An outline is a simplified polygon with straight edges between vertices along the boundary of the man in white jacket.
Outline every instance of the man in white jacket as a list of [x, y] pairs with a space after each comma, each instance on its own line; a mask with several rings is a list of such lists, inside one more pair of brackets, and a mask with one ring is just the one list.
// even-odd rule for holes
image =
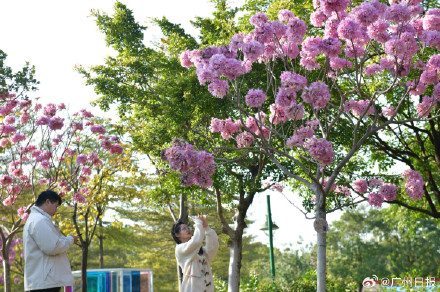
[[51, 220], [55, 214], [59, 205], [61, 204], [61, 197], [53, 191], [48, 190], [41, 193], [37, 199], [36, 203], [31, 209], [31, 213], [25, 224], [23, 232], [24, 256], [25, 263], [24, 276], [24, 287], [25, 291], [34, 291], [59, 292], [61, 287], [74, 285], [74, 280], [66, 251], [78, 240], [77, 236], [70, 235], [66, 237], [61, 235], [59, 228]]

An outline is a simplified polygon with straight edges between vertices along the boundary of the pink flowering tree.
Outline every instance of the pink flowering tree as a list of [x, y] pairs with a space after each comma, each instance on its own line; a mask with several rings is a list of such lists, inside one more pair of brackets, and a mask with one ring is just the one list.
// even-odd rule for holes
[[[202, 50], [184, 51], [181, 55], [182, 65], [189, 68], [194, 67], [200, 82], [217, 98], [229, 99], [236, 109], [236, 114], [226, 119], [212, 119], [211, 131], [220, 135], [224, 139], [236, 139], [236, 147], [228, 152], [241, 151], [241, 155], [252, 152], [261, 153], [280, 168], [285, 175], [303, 184], [314, 194], [316, 218], [325, 220], [331, 198], [343, 193], [342, 203], [355, 204], [350, 189], [363, 196], [374, 206], [380, 206], [384, 200], [394, 201], [399, 189], [415, 200], [423, 196], [424, 181], [420, 173], [411, 169], [402, 173], [406, 184], [401, 189], [390, 181], [385, 181], [370, 177], [362, 178], [351, 184], [341, 179], [359, 153], [372, 137], [390, 128], [402, 125], [422, 124], [437, 117], [437, 103], [440, 99], [439, 71], [440, 55], [435, 54], [440, 47], [440, 12], [436, 8], [425, 11], [420, 1], [406, 1], [386, 5], [375, 0], [354, 6], [348, 0], [326, 1], [314, 1], [315, 10], [309, 19], [314, 27], [312, 36], [306, 23], [287, 10], [280, 10], [277, 20], [270, 20], [264, 13], [257, 13], [249, 19], [255, 30], [234, 35], [227, 47], [208, 47]], [[192, 155], [173, 158], [172, 154], [167, 158], [172, 168], [191, 178], [183, 182], [208, 187], [205, 169], [191, 168]], [[326, 233], [318, 233], [318, 291], [325, 291], [326, 265]], [[267, 72], [259, 82], [247, 82], [253, 71], [263, 65]], [[224, 148], [222, 156], [214, 159], [226, 158]]]
[[[117, 141], [112, 141], [110, 137], [102, 138], [94, 134], [94, 128], [99, 127], [92, 118], [92, 114], [85, 110], [70, 117], [64, 104], [48, 104], [44, 106], [36, 101], [30, 100], [18, 101], [13, 94], [3, 94], [1, 99], [0, 114], [2, 118], [0, 126], [0, 145], [3, 151], [1, 155], [3, 163], [0, 172], [0, 208], [4, 216], [0, 224], [0, 236], [2, 244], [2, 257], [5, 291], [11, 291], [11, 277], [10, 268], [15, 257], [11, 256], [13, 249], [11, 249], [29, 214], [30, 209], [40, 192], [47, 189], [54, 189], [66, 200], [75, 200], [81, 203], [84, 198], [80, 188], [85, 188], [90, 176], [102, 162], [97, 154], [92, 152], [81, 139], [86, 132], [90, 132], [88, 142], [94, 139], [100, 147], [94, 147], [95, 152], [102, 148], [105, 152], [116, 156], [121, 154], [122, 148]], [[80, 160], [81, 155], [86, 155], [87, 161], [81, 164], [73, 164], [72, 159]]]
[[[84, 127], [88, 127], [89, 131], [78, 132], [74, 143], [65, 159], [61, 173], [62, 178], [58, 183], [58, 187], [68, 194], [65, 198], [68, 205], [72, 208], [68, 215], [62, 214], [59, 225], [62, 231], [68, 234], [72, 233], [80, 237], [78, 244], [81, 249], [81, 291], [87, 291], [87, 272], [89, 247], [96, 234], [97, 229], [109, 204], [120, 199], [119, 194], [115, 190], [119, 184], [117, 173], [129, 172], [133, 164], [133, 157], [124, 152], [120, 135], [112, 123], [95, 118], [91, 118], [84, 123]], [[84, 111], [77, 114], [83, 116], [92, 114]]]

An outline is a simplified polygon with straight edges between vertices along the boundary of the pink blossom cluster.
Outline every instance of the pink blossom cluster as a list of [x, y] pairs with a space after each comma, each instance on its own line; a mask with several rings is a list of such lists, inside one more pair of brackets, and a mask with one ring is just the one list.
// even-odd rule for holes
[[241, 121], [237, 121], [233, 122], [230, 118], [228, 119], [222, 120], [215, 118], [211, 119], [211, 124], [210, 129], [212, 133], [220, 132], [222, 136], [224, 139], [228, 139], [233, 138], [233, 134], [237, 132], [241, 131]]
[[255, 140], [254, 136], [250, 133], [246, 131], [243, 132], [237, 135], [236, 139], [237, 145], [237, 147], [241, 148], [250, 147], [254, 141]]
[[102, 135], [98, 135], [98, 139], [101, 140], [101, 145], [103, 148], [104, 149], [109, 151], [111, 155], [112, 154], [117, 155], [121, 155], [123, 152], [123, 148], [120, 144], [116, 143], [119, 142], [119, 139], [116, 139], [116, 140], [109, 136], [104, 135], [100, 134]]
[[322, 82], [318, 81], [319, 82], [315, 82], [311, 83], [309, 87], [304, 88], [302, 95], [304, 102], [311, 104], [314, 109], [319, 109], [324, 108], [329, 101], [330, 99], [330, 93], [328, 88], [326, 84]]
[[16, 132], [16, 128], [14, 126], [8, 125], [0, 125], [0, 135], [3, 136], [7, 136], [11, 134], [11, 133], [15, 133]]
[[[301, 63], [306, 69], [311, 70], [319, 68], [320, 64], [314, 59], [318, 54], [323, 53], [332, 59], [339, 57], [341, 48], [345, 45], [345, 55], [349, 58], [359, 57], [363, 55], [367, 44], [372, 40], [377, 41], [383, 48], [386, 54], [393, 58], [390, 63], [394, 66], [384, 66], [377, 64], [371, 64], [366, 71], [366, 76], [372, 76], [386, 69], [400, 77], [408, 75], [412, 68], [417, 68], [416, 64], [412, 65], [413, 57], [419, 49], [418, 40], [425, 46], [440, 48], [440, 17], [436, 9], [430, 9], [423, 16], [424, 10], [419, 1], [404, 1], [388, 5], [381, 3], [377, 0], [366, 1], [357, 6], [353, 7], [348, 14], [345, 10], [350, 1], [316, 0], [314, 5], [317, 10], [311, 14], [311, 23], [318, 28], [324, 26], [324, 37], [307, 37], [302, 44]], [[423, 72], [422, 81], [427, 84], [433, 84], [438, 82], [438, 76], [434, 73], [437, 59], [433, 55], [432, 62], [428, 62], [428, 72]], [[341, 58], [331, 64], [333, 71], [346, 67]], [[319, 43], [327, 39], [327, 45], [332, 48], [329, 52], [325, 50], [326, 44]], [[345, 44], [340, 43], [338, 39], [346, 40]]]
[[406, 84], [409, 89], [410, 89], [409, 93], [413, 95], [421, 95], [425, 92], [427, 88], [425, 84], [421, 82], [418, 82], [418, 80], [411, 80], [406, 83]]
[[28, 208], [26, 207], [22, 207], [17, 210], [17, 213], [20, 218], [21, 218], [23, 223], [25, 223], [26, 222], [28, 217], [29, 217], [29, 213], [27, 211]]
[[405, 171], [404, 171], [402, 175], [403, 178], [406, 178], [405, 188], [407, 192], [408, 196], [410, 196], [413, 200], [417, 200], [421, 198], [424, 194], [424, 186], [425, 182], [422, 177], [420, 173], [416, 170], [409, 169]]
[[262, 90], [258, 89], [253, 89], [249, 90], [245, 97], [246, 104], [251, 107], [260, 107], [264, 102], [266, 98], [266, 97], [265, 93]]
[[346, 196], [346, 197], [350, 197], [351, 195], [350, 189], [348, 187], [340, 186], [341, 185], [337, 186], [336, 187], [334, 191], [337, 194], [342, 194]]
[[308, 150], [309, 154], [311, 155], [313, 159], [319, 162], [322, 168], [332, 163], [334, 159], [334, 154], [333, 150], [332, 143], [323, 138], [317, 138], [313, 137], [306, 142], [305, 146]]
[[215, 164], [213, 155], [204, 151], [196, 151], [193, 146], [180, 139], [174, 139], [172, 146], [163, 150], [161, 154], [162, 159], [166, 161], [170, 164], [170, 168], [173, 170], [181, 173], [181, 183], [185, 186], [189, 186], [195, 184], [203, 188], [211, 187], [213, 182], [211, 177], [215, 172]]
[[[219, 81], [221, 76], [225, 76], [227, 78], [232, 80], [245, 73], [245, 62], [236, 59], [238, 47], [234, 49], [231, 44], [230, 46], [217, 47], [213, 46], [204, 48], [200, 50], [186, 51], [182, 52], [180, 57], [182, 66], [188, 67], [196, 66], [196, 72], [198, 76], [200, 84], [204, 85], [207, 82], [214, 82]], [[261, 55], [263, 49], [261, 44], [256, 41], [247, 45], [245, 50], [248, 58], [258, 58], [259, 54]], [[218, 82], [211, 86], [211, 91], [220, 96], [226, 91], [227, 85], [223, 82]], [[241, 49], [243, 45], [240, 38], [237, 39], [241, 45], [237, 44]]]
[[417, 114], [421, 117], [427, 117], [431, 112], [433, 108], [436, 104], [436, 102], [433, 97], [427, 96], [425, 96], [422, 98], [422, 102], [418, 104], [416, 108]]
[[250, 132], [254, 134], [261, 139], [263, 136], [264, 138], [265, 139], [269, 139], [268, 138], [270, 134], [270, 130], [265, 126], [264, 127], [264, 123], [267, 117], [265, 113], [261, 112], [259, 112], [254, 116], [248, 117], [246, 121], [245, 125]]
[[73, 194], [72, 197], [73, 200], [78, 203], [85, 203], [86, 201], [86, 200], [82, 193], [81, 192], [77, 192]]
[[287, 147], [291, 148], [299, 146], [304, 146], [305, 144], [305, 140], [307, 139], [311, 139], [314, 135], [314, 127], [312, 126], [301, 126], [295, 129], [295, 134], [288, 139], [287, 138], [286, 145]]
[[379, 73], [383, 70], [380, 66], [381, 65], [375, 64], [371, 64], [366, 67], [364, 72], [366, 76], [373, 76]]
[[379, 191], [371, 191], [368, 197], [368, 201], [371, 206], [377, 207], [381, 207], [384, 200], [388, 201], [392, 201], [396, 199], [397, 195], [398, 187], [391, 183], [383, 183], [383, 180], [380, 178], [371, 178], [368, 182], [364, 179], [359, 179], [353, 182], [352, 186], [353, 190], [360, 194], [365, 194], [368, 190], [369, 187], [372, 190], [379, 187]]
[[381, 187], [384, 183], [382, 179], [380, 178], [371, 178], [368, 183], [369, 183], [369, 187], [373, 188], [377, 187]]
[[215, 96], [215, 97], [222, 98], [229, 93], [229, 85], [227, 80], [221, 80], [219, 79], [212, 82], [208, 85], [208, 90], [211, 94]]
[[245, 125], [250, 132], [246, 131], [242, 132], [242, 125], [241, 121], [232, 121], [232, 119], [228, 119], [222, 120], [215, 118], [212, 119], [210, 128], [211, 132], [216, 133], [220, 132], [223, 139], [228, 139], [233, 138], [234, 133], [240, 132], [235, 139], [237, 143], [237, 147], [242, 148], [251, 146], [255, 139], [254, 134], [257, 136], [261, 136], [261, 133], [267, 139], [269, 135], [269, 131], [263, 124], [266, 117], [265, 113], [259, 112], [257, 115], [257, 120], [252, 117], [248, 117], [246, 121]]
[[281, 84], [275, 100], [275, 104], [280, 107], [283, 108], [283, 112], [289, 111], [289, 107], [296, 106], [297, 104], [296, 102], [297, 92], [303, 89], [307, 84], [307, 79], [301, 75], [287, 71], [285, 71], [280, 75]]
[[121, 155], [123, 152], [123, 147], [121, 145], [117, 144], [112, 144], [109, 150], [110, 154], [119, 155]]
[[356, 101], [352, 99], [351, 99], [345, 102], [344, 109], [346, 112], [350, 112], [354, 115], [358, 117], [371, 115], [375, 113], [375, 111], [374, 104], [370, 104], [370, 100], [362, 100]]
[[395, 185], [390, 183], [386, 183], [381, 186], [378, 194], [382, 196], [383, 196], [386, 201], [392, 201], [396, 199], [397, 195], [398, 187]]
[[385, 108], [382, 110], [382, 114], [385, 116], [391, 117], [393, 114], [394, 116], [395, 110], [394, 106], [390, 106], [390, 107]]
[[103, 126], [98, 124], [95, 124], [90, 127], [91, 132], [97, 134], [105, 134], [106, 130]]
[[[7, 100], [4, 104], [3, 102], [3, 106], [0, 107], [0, 116], [6, 117], [8, 115], [13, 113], [19, 103], [18, 101], [14, 99], [9, 99], [11, 100]], [[9, 95], [8, 98], [13, 98], [16, 96]]]
[[274, 182], [272, 178], [273, 177], [270, 177], [263, 181], [262, 182], [262, 187], [264, 188], [268, 188], [275, 191], [282, 193], [284, 189], [284, 186], [279, 182]]
[[[236, 79], [239, 76], [245, 74], [251, 70], [252, 64], [257, 61], [264, 62], [287, 56], [294, 59], [299, 53], [298, 44], [301, 43], [306, 32], [307, 25], [298, 18], [294, 17], [290, 11], [284, 10], [279, 13], [280, 21], [269, 21], [266, 15], [262, 13], [258, 13], [251, 17], [251, 22], [256, 28], [248, 34], [237, 34], [232, 37], [228, 46], [217, 47], [213, 46], [207, 47], [199, 50], [185, 51], [181, 53], [180, 58], [182, 66], [189, 68], [192, 66], [196, 66], [196, 71], [200, 84], [210, 83], [208, 89], [214, 96], [222, 98], [228, 93], [229, 87], [226, 80], [221, 79], [223, 76], [230, 80]], [[243, 60], [239, 59], [238, 51], [242, 52]]]
[[371, 192], [368, 196], [368, 201], [371, 206], [380, 208], [381, 207], [384, 200], [384, 197], [376, 192]]
[[352, 186], [355, 191], [361, 194], [362, 194], [366, 193], [368, 188], [368, 184], [366, 180], [364, 179], [359, 179], [355, 181], [354, 181]]
[[346, 59], [339, 58], [335, 57], [337, 58], [331, 58], [330, 61], [330, 67], [334, 70], [339, 70], [347, 67], [350, 68], [352, 67], [352, 62]]

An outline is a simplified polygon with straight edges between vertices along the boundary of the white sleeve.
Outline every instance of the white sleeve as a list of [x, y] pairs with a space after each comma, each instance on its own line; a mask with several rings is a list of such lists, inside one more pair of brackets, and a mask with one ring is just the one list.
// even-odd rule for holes
[[47, 220], [39, 220], [35, 225], [30, 228], [30, 235], [34, 240], [43, 253], [51, 256], [61, 254], [65, 252], [74, 244], [74, 239], [71, 235], [66, 237], [59, 235], [55, 227], [52, 223]]
[[207, 258], [211, 263], [214, 258], [219, 248], [218, 236], [214, 230], [208, 227], [205, 232], [206, 236], [206, 244], [205, 248], [207, 253]]

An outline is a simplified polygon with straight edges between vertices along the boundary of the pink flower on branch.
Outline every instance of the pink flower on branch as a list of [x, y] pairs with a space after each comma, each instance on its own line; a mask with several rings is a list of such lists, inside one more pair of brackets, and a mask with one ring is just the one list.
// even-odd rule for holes
[[10, 195], [3, 201], [3, 205], [5, 206], [9, 206], [12, 205], [15, 201], [14, 197], [11, 195]]
[[109, 152], [111, 153], [109, 154], [121, 155], [123, 151], [123, 147], [121, 145], [117, 144], [113, 144], [110, 148]]
[[307, 86], [307, 79], [299, 74], [293, 73], [289, 71], [285, 71], [280, 75], [281, 85], [285, 90], [289, 92], [292, 91], [299, 91], [303, 89], [303, 88]]
[[428, 96], [424, 96], [422, 100], [422, 103], [418, 104], [416, 110], [417, 110], [417, 114], [421, 117], [428, 117], [431, 112], [433, 108], [436, 103], [433, 98]]
[[11, 142], [10, 139], [6, 138], [2, 138], [0, 141], [0, 146], [4, 148]]
[[85, 164], [87, 160], [87, 156], [83, 154], [81, 154], [77, 156], [76, 163], [79, 165], [83, 165]]
[[290, 11], [286, 9], [285, 9], [278, 11], [278, 17], [279, 21], [286, 22], [287, 22], [295, 17], [293, 12]]
[[27, 137], [23, 134], [17, 133], [11, 138], [11, 142], [14, 144], [18, 143], [25, 140], [26, 138]]
[[264, 102], [266, 98], [266, 97], [265, 93], [262, 90], [258, 89], [252, 89], [250, 90], [249, 90], [245, 98], [246, 100], [246, 104], [251, 107], [260, 107]]
[[90, 129], [92, 133], [104, 134], [106, 131], [106, 130], [103, 126], [95, 124], [96, 125], [92, 125]]
[[29, 113], [24, 112], [20, 118], [20, 123], [23, 124], [27, 124], [29, 122], [30, 118], [31, 117], [27, 114]]
[[388, 7], [383, 16], [384, 16], [385, 19], [392, 21], [396, 23], [400, 23], [405, 22], [410, 20], [411, 15], [407, 5], [403, 4], [393, 4], [389, 7]]
[[0, 185], [5, 186], [9, 185], [13, 182], [13, 178], [7, 175], [3, 175], [5, 176], [0, 177]]
[[237, 143], [237, 146], [240, 148], [249, 147], [253, 143], [255, 138], [254, 137], [251, 133], [245, 131], [237, 135], [236, 139]]
[[64, 122], [64, 119], [57, 117], [53, 117], [52, 119], [51, 117], [48, 123], [50, 129], [53, 130], [53, 131], [62, 129], [62, 128], [64, 125], [63, 120]]
[[197, 152], [193, 146], [178, 139], [174, 139], [171, 147], [162, 150], [161, 157], [170, 164], [170, 168], [173, 170], [181, 173], [181, 181], [184, 186], [189, 186], [193, 184], [199, 185], [201, 187], [205, 188], [212, 185], [212, 180], [210, 176], [214, 174], [215, 170], [214, 156], [211, 154], [204, 151]]
[[402, 175], [403, 178], [406, 178], [405, 188], [407, 192], [408, 196], [410, 196], [413, 200], [417, 200], [421, 198], [424, 194], [424, 186], [425, 182], [419, 172], [411, 169], [407, 169]]
[[382, 179], [380, 178], [371, 178], [369, 181], [369, 186], [372, 188], [379, 186], [382, 186], [384, 183]]
[[216, 80], [208, 85], [208, 91], [213, 95], [219, 98], [222, 98], [229, 93], [229, 85], [227, 80]]
[[45, 170], [49, 169], [49, 168], [51, 165], [51, 163], [47, 160], [45, 160], [41, 162], [41, 168]]
[[333, 150], [332, 143], [323, 138], [311, 138], [306, 144], [305, 146], [308, 150], [309, 154], [313, 157], [313, 159], [319, 162], [322, 168], [332, 163], [334, 159], [334, 154]]
[[51, 117], [55, 116], [57, 110], [55, 105], [53, 104], [50, 104], [46, 105], [43, 109], [43, 114], [49, 117]]
[[314, 109], [319, 109], [324, 108], [330, 99], [330, 93], [328, 88], [326, 84], [322, 82], [318, 81], [319, 82], [315, 82], [311, 83], [309, 87], [304, 88], [302, 95], [304, 102], [311, 104]]
[[398, 187], [395, 185], [390, 183], [386, 183], [381, 186], [379, 191], [379, 195], [382, 195], [386, 201], [392, 201], [396, 199], [397, 195]]
[[76, 202], [79, 203], [85, 203], [86, 201], [83, 195], [79, 192], [75, 193], [72, 195], [72, 199]]
[[381, 207], [384, 200], [384, 197], [381, 195], [375, 192], [373, 192], [368, 195], [368, 201], [371, 206], [379, 208]]
[[7, 116], [6, 118], [5, 116], [4, 123], [8, 125], [15, 123], [15, 119], [16, 120], [14, 116]]
[[191, 61], [190, 55], [190, 51], [183, 51], [180, 56], [181, 65], [184, 67], [189, 68], [195, 64]]
[[367, 192], [368, 186], [367, 181], [363, 179], [359, 179], [355, 181], [352, 186], [355, 191], [361, 194], [363, 194]]
[[370, 104], [370, 100], [364, 100], [356, 101], [352, 99], [351, 98], [348, 102], [347, 100], [344, 106], [344, 109], [346, 112], [351, 111], [353, 115], [358, 116], [356, 117], [366, 116], [374, 114], [375, 110], [374, 108], [374, 104]]
[[351, 68], [352, 66], [352, 62], [348, 61], [348, 60], [340, 58], [331, 58], [330, 61], [330, 67], [334, 70], [338, 70], [342, 69], [346, 67]]
[[16, 130], [17, 129], [13, 126], [7, 125], [0, 125], [0, 135], [8, 136], [10, 134], [15, 132]]

